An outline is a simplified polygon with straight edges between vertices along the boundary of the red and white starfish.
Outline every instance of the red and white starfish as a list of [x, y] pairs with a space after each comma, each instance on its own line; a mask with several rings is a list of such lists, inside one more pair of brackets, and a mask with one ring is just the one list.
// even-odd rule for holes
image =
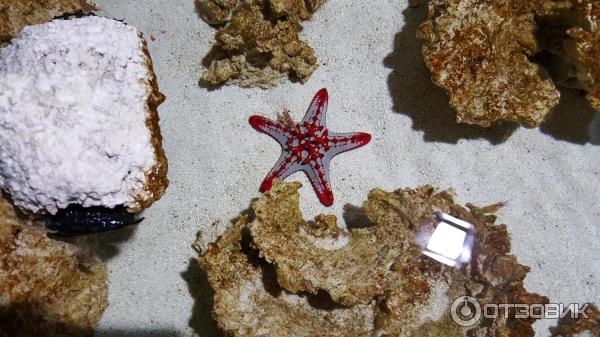
[[268, 135], [280, 143], [282, 150], [280, 158], [260, 186], [260, 191], [265, 192], [271, 189], [274, 179], [284, 179], [288, 176], [298, 171], [304, 171], [308, 177], [321, 203], [326, 206], [331, 206], [334, 200], [329, 177], [329, 164], [331, 159], [338, 154], [361, 147], [369, 143], [371, 135], [367, 133], [337, 133], [329, 132], [326, 127], [326, 116], [328, 100], [328, 93], [326, 89], [322, 89], [317, 92], [302, 121], [295, 125], [285, 125], [257, 115], [250, 117], [249, 121], [252, 127], [258, 131]]

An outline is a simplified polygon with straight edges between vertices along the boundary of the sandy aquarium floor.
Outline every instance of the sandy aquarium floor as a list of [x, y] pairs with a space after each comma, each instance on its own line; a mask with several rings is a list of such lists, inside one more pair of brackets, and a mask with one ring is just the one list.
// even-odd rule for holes
[[[140, 29], [148, 40], [161, 91], [168, 97], [159, 110], [171, 184], [165, 197], [144, 213], [146, 220], [136, 228], [94, 237], [110, 271], [110, 305], [101, 322], [97, 336], [190, 336], [194, 332], [207, 337], [218, 336], [216, 327], [210, 316], [209, 288], [205, 277], [193, 260], [196, 255], [191, 246], [197, 232], [219, 220], [227, 222], [248, 206], [251, 199], [259, 196], [258, 186], [279, 155], [279, 144], [252, 129], [246, 120], [254, 113], [270, 117], [287, 107], [295, 119], [300, 119], [318, 88], [327, 87], [330, 93], [328, 125], [332, 131], [366, 131], [375, 136], [368, 146], [335, 158], [330, 171], [336, 200], [332, 208], [321, 207], [302, 173], [289, 177], [303, 182], [301, 204], [307, 218], [326, 211], [344, 221], [344, 205], [360, 205], [371, 188], [380, 187], [389, 190], [426, 184], [455, 189], [459, 201], [483, 205], [505, 200], [509, 204], [499, 212], [499, 221], [507, 224], [512, 235], [514, 255], [532, 269], [525, 281], [528, 289], [548, 296], [551, 302], [600, 302], [600, 114], [593, 113], [580, 93], [562, 90], [563, 102], [544, 126], [538, 129], [503, 127], [484, 129], [456, 124], [444, 92], [433, 85], [420, 56], [420, 42], [414, 37], [417, 25], [424, 17], [425, 7], [409, 8], [405, 0], [329, 0], [306, 25], [302, 35], [315, 49], [321, 65], [305, 85], [287, 82], [270, 90], [223, 87], [211, 92], [196, 85], [202, 71], [202, 59], [212, 45], [214, 29], [198, 18], [192, 0], [96, 0], [102, 15], [123, 20]], [[548, 320], [535, 324], [539, 335], [545, 337]]]

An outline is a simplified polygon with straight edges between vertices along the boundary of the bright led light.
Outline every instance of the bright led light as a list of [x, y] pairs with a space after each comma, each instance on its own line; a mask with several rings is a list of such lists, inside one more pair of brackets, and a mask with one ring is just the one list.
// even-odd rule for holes
[[466, 232], [451, 225], [441, 222], [437, 227], [431, 237], [427, 245], [427, 249], [436, 253], [444, 256], [453, 260], [455, 260], [462, 254], [463, 246], [466, 236]]
[[423, 253], [428, 256], [440, 262], [450, 266], [455, 266], [460, 264], [469, 262], [474, 238], [473, 225], [444, 213], [436, 213], [436, 226], [426, 244]]
[[427, 256], [428, 256], [436, 260], [449, 266], [453, 267], [457, 264], [455, 260], [450, 259], [438, 254], [428, 251], [424, 251], [423, 253]]

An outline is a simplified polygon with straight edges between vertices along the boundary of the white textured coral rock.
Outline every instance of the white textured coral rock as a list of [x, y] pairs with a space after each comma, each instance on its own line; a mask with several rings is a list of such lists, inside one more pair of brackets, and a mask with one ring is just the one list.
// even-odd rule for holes
[[34, 212], [54, 212], [73, 203], [89, 206], [112, 207], [123, 204], [131, 210], [137, 210], [156, 194], [147, 188], [158, 161], [151, 123], [152, 111], [162, 100], [155, 97], [162, 94], [153, 91], [154, 77], [143, 39], [136, 29], [121, 22], [99, 17], [87, 17], [73, 20], [56, 20], [49, 23], [27, 27], [10, 45], [0, 51], [0, 188], [9, 192], [16, 205]]

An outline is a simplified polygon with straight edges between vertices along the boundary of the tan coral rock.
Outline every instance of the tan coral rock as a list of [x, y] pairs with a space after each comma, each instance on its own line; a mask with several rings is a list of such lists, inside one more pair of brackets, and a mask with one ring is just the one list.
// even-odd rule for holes
[[300, 40], [299, 32], [302, 28], [299, 21], [311, 19], [311, 13], [321, 5], [322, 1], [305, 2], [304, 0], [235, 1], [221, 0], [201, 0], [196, 2], [200, 13], [207, 23], [223, 25], [215, 35], [216, 43], [210, 55], [218, 55], [211, 60], [207, 70], [202, 74], [202, 82], [211, 85], [233, 84], [243, 87], [260, 87], [264, 88], [278, 84], [286, 76], [303, 81], [307, 80], [318, 65], [313, 49], [305, 42]]
[[218, 24], [223, 24], [227, 22], [231, 19], [231, 12], [242, 2], [239, 0], [196, 0], [196, 5], [199, 13], [205, 22], [215, 25]]
[[308, 6], [309, 9], [314, 12], [324, 4], [326, 0], [306, 0], [306, 2]]
[[216, 33], [215, 37], [218, 43], [226, 50], [240, 50], [256, 48], [260, 51], [266, 51], [266, 48], [261, 50], [271, 38], [273, 34], [272, 25], [264, 18], [263, 14], [258, 6], [246, 5], [241, 5], [236, 11], [228, 25]]
[[73, 13], [79, 11], [90, 11], [95, 10], [95, 7], [83, 0], [0, 0], [0, 40], [9, 38], [18, 35], [22, 28], [28, 25], [43, 23], [51, 20], [56, 16], [66, 13]]
[[10, 204], [0, 197], [0, 337], [35, 336], [93, 336], [95, 328], [108, 304], [107, 299], [107, 270], [102, 262], [70, 244], [49, 239], [43, 230], [24, 225]]
[[572, 60], [576, 70], [577, 76], [584, 89], [587, 93], [587, 98], [594, 109], [600, 111], [600, 61], [598, 57], [600, 54], [600, 31], [592, 32], [586, 31], [582, 28], [572, 28], [567, 31], [570, 38], [566, 43], [565, 48], [568, 52], [569, 58]]
[[530, 127], [538, 126], [559, 100], [559, 94], [554, 85], [540, 66], [529, 61], [528, 58], [541, 50], [534, 36], [536, 25], [534, 15], [537, 3], [531, 1], [509, 0], [492, 1], [476, 0], [430, 0], [429, 5], [429, 17], [419, 28], [419, 37], [425, 40], [423, 51], [425, 62], [431, 71], [433, 81], [450, 93], [450, 104], [456, 109], [458, 122], [489, 126], [494, 122], [503, 120], [518, 122]]
[[257, 67], [246, 61], [245, 55], [236, 55], [228, 59], [217, 60], [211, 63], [208, 70], [203, 75], [203, 80], [208, 83], [213, 83], [213, 85], [226, 82], [237, 85], [241, 87], [255, 87], [268, 88], [279, 82], [283, 79], [281, 73], [270, 67], [263, 68]]
[[270, 278], [269, 265], [259, 259], [256, 252], [250, 247], [248, 230], [249, 214], [242, 214], [235, 224], [222, 236], [216, 244], [211, 245], [199, 260], [202, 266], [206, 268], [211, 286], [215, 289], [214, 314], [221, 329], [236, 337], [249, 336], [271, 336], [276, 337], [311, 336], [336, 337], [362, 336], [367, 337], [372, 328], [373, 311], [371, 306], [356, 306], [352, 308], [339, 308], [333, 307], [323, 311], [316, 308], [319, 299], [287, 294]]
[[[430, 186], [387, 192], [377, 189], [371, 191], [362, 208], [369, 220], [365, 227], [348, 230], [338, 227], [334, 215], [320, 215], [313, 221], [304, 221], [299, 208], [299, 184], [276, 182], [272, 189], [255, 202], [220, 239], [205, 252], [200, 260], [207, 269], [210, 282], [215, 290], [214, 313], [222, 328], [236, 336], [290, 336], [299, 330], [303, 336], [322, 336], [313, 330], [320, 322], [317, 318], [330, 311], [320, 306], [297, 306], [291, 311], [283, 303], [328, 295], [331, 301], [344, 305], [334, 313], [344, 313], [347, 320], [331, 320], [318, 331], [328, 336], [533, 336], [532, 320], [486, 319], [464, 330], [450, 319], [449, 306], [454, 299], [469, 293], [482, 303], [547, 303], [547, 298], [525, 291], [522, 281], [529, 269], [517, 262], [515, 256], [509, 255], [510, 243], [506, 226], [494, 224], [496, 218], [488, 213], [497, 209], [499, 205], [481, 208], [470, 205], [466, 208], [454, 203], [450, 192], [437, 192]], [[433, 230], [432, 216], [434, 211], [443, 211], [476, 225], [476, 239], [472, 263], [462, 269], [446, 267], [422, 255], [417, 243], [421, 234]], [[361, 312], [372, 312], [369, 317], [357, 315]], [[291, 320], [288, 315], [307, 318]]]
[[305, 0], [270, 0], [269, 5], [271, 10], [276, 17], [295, 16], [301, 17], [301, 18], [306, 20], [311, 18], [311, 14], [306, 5]]
[[[588, 100], [594, 109], [600, 110], [600, 48], [600, 3], [596, 0], [537, 0], [533, 1], [515, 0], [488, 1], [478, 0], [432, 0], [429, 4], [429, 14], [427, 19], [420, 27], [418, 34], [424, 40], [423, 55], [435, 83], [448, 91], [450, 95], [450, 103], [457, 113], [457, 122], [476, 124], [486, 127], [497, 121], [515, 121], [530, 127], [538, 126], [558, 102], [559, 96], [552, 81], [546, 73], [546, 68], [558, 84], [586, 91]], [[528, 59], [542, 51], [555, 55], [554, 59], [542, 61], [544, 68]]]
[[600, 111], [600, 60], [598, 56], [600, 52], [600, 2], [593, 0], [549, 0], [541, 1], [540, 20], [544, 25], [541, 34], [544, 48], [558, 57], [560, 61], [556, 70], [559, 82], [564, 85], [586, 91], [588, 100], [594, 109]]
[[[417, 246], [405, 244], [413, 240], [412, 232], [402, 228], [401, 222], [391, 220], [392, 226], [376, 226], [364, 229], [355, 229], [349, 232], [337, 227], [335, 216], [319, 216], [314, 223], [305, 223], [299, 208], [297, 191], [301, 185], [296, 183], [290, 186], [280, 184], [274, 187], [272, 191], [253, 205], [256, 217], [250, 227], [254, 242], [264, 258], [275, 265], [279, 284], [284, 288], [293, 292], [308, 292], [316, 294], [318, 290], [326, 290], [335, 302], [345, 305], [366, 304], [389, 289], [391, 284], [397, 282], [393, 265], [400, 259], [422, 256]], [[419, 282], [426, 283], [425, 275]], [[404, 263], [397, 263], [399, 268]]]

